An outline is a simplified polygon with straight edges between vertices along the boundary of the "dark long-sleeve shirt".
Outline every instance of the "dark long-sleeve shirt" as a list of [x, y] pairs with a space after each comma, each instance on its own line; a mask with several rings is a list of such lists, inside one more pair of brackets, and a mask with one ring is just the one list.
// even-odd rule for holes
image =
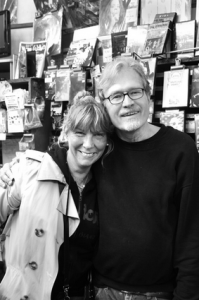
[[97, 185], [100, 222], [100, 237], [98, 251], [94, 260], [95, 274], [95, 285], [100, 286], [109, 286], [116, 289], [133, 291], [146, 292], [174, 291], [174, 300], [199, 300], [199, 156], [192, 138], [186, 134], [169, 127], [162, 126], [160, 130], [152, 137], [147, 140], [131, 143], [120, 140], [116, 135], [113, 136], [114, 150], [104, 161], [104, 168], [98, 162], [95, 167], [95, 174]]

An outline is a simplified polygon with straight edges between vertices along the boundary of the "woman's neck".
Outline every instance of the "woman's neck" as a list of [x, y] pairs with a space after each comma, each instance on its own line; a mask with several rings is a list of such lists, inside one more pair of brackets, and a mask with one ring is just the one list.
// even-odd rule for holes
[[71, 175], [78, 185], [86, 184], [89, 180], [91, 175], [90, 171], [91, 167], [81, 167], [83, 168], [78, 167], [75, 163], [71, 161], [69, 157], [67, 157], [67, 161]]

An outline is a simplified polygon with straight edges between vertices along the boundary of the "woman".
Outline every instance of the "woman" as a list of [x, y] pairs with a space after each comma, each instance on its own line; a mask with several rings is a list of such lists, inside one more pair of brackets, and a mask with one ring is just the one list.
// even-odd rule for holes
[[[0, 187], [0, 219], [2, 223], [10, 215], [4, 230], [5, 238], [5, 247], [6, 273], [0, 285], [0, 299], [17, 300], [15, 299], [47, 300], [63, 299], [63, 284], [66, 271], [69, 279], [69, 296], [73, 299], [83, 299], [84, 293], [84, 288], [87, 283], [87, 277], [91, 264], [92, 257], [98, 237], [98, 230], [96, 192], [95, 183], [92, 177], [91, 166], [96, 161], [105, 153], [104, 158], [109, 151], [110, 146], [107, 147], [108, 135], [111, 131], [111, 125], [107, 114], [103, 107], [90, 96], [85, 96], [79, 101], [75, 101], [74, 105], [70, 108], [64, 121], [61, 138], [67, 138], [68, 150], [57, 145], [52, 148], [48, 153], [43, 153], [29, 150], [20, 158], [20, 162], [13, 165], [12, 170], [14, 177], [13, 185], [4, 189]], [[69, 231], [69, 256], [70, 266], [64, 271], [65, 250], [63, 242], [64, 230], [64, 224], [63, 219], [65, 219], [67, 203], [68, 203]]]
[[125, 16], [125, 12], [122, 1], [120, 0], [113, 0], [109, 1], [101, 1], [101, 5], [100, 10], [101, 12], [99, 17], [100, 31], [99, 35], [104, 36], [102, 35], [107, 35], [113, 33], [122, 31], [126, 29], [126, 26], [124, 20]]

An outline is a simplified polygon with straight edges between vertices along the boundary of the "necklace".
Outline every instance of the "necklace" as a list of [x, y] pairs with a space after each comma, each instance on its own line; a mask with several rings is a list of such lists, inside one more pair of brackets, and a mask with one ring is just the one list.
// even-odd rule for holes
[[90, 173], [88, 171], [88, 173], [84, 179], [80, 182], [79, 181], [74, 175], [73, 177], [80, 191], [82, 191], [85, 187], [85, 186], [88, 181]]

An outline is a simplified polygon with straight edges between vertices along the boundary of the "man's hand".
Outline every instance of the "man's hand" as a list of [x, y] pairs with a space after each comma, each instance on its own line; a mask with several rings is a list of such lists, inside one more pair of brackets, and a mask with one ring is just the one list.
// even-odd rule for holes
[[18, 162], [18, 159], [17, 158], [13, 160], [9, 163], [4, 164], [2, 168], [0, 170], [0, 187], [5, 188], [8, 186], [6, 185], [12, 185], [13, 181], [14, 178], [12, 173], [11, 168], [14, 164]]

